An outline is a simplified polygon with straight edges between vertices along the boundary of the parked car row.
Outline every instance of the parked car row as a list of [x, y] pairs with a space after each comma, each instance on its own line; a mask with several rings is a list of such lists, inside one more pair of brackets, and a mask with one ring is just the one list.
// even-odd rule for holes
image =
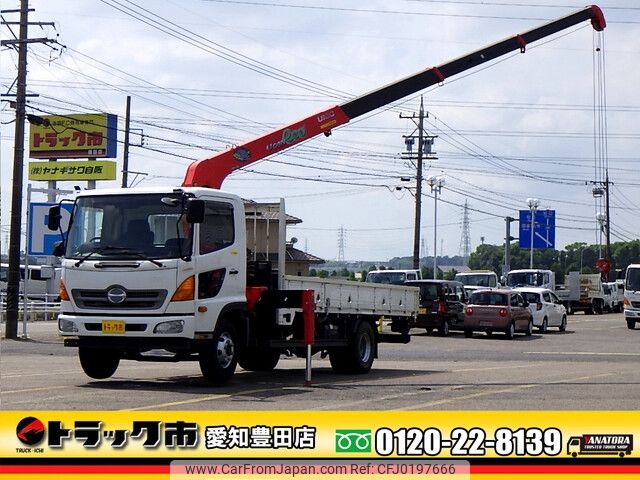
[[477, 331], [491, 333], [504, 333], [510, 340], [517, 331], [531, 336], [534, 327], [542, 333], [546, 333], [550, 327], [556, 327], [561, 331], [566, 331], [567, 313], [562, 303], [550, 289], [527, 287], [512, 289], [479, 288], [469, 293], [461, 282], [444, 280], [418, 280], [405, 282], [408, 285], [420, 287], [420, 306], [417, 317], [411, 326], [415, 328], [423, 328], [429, 333], [435, 330], [445, 337], [452, 330], [464, 331], [465, 336], [470, 337]]

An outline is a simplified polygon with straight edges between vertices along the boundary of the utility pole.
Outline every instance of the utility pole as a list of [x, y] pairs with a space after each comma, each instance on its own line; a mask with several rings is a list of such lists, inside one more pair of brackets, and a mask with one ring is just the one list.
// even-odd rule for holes
[[[424, 119], [428, 117], [428, 111], [425, 116], [423, 102], [422, 96], [418, 116], [414, 113], [410, 116], [405, 116], [401, 113], [400, 118], [410, 119], [415, 123], [418, 134], [418, 148], [416, 162], [415, 212], [414, 221], [413, 260], [413, 269], [420, 269], [420, 235], [421, 215], [423, 172], [423, 166], [424, 146], [427, 145], [427, 153], [431, 155], [431, 146], [435, 137], [431, 136], [425, 138], [424, 125]], [[413, 161], [412, 151], [415, 135], [404, 136], [409, 160]]]
[[[606, 272], [602, 271], [601, 273], [608, 276], [613, 266], [613, 262], [611, 256], [610, 219], [610, 186], [614, 183], [609, 181], [608, 170], [606, 168], [604, 181], [594, 181], [588, 182], [594, 185], [592, 191], [593, 197], [597, 199], [604, 196], [605, 203], [604, 208], [605, 208], [604, 217], [600, 225], [601, 232], [604, 231], [605, 235], [605, 251], [604, 258], [608, 263], [608, 269]], [[602, 215], [601, 213], [597, 215]]]
[[126, 99], [126, 112], [124, 141], [123, 160], [123, 172], [121, 188], [128, 188], [129, 150], [130, 121], [130, 116], [131, 96], [128, 95]]
[[508, 216], [505, 219], [506, 226], [505, 245], [505, 262], [503, 268], [503, 275], [507, 274], [511, 268], [510, 264], [511, 258], [510, 247], [511, 241], [515, 239], [515, 238], [511, 236], [510, 231], [510, 223], [518, 220], [512, 217]]
[[[35, 39], [28, 39], [28, 14], [30, 10], [28, 6], [28, 0], [21, 0], [19, 10], [6, 10], [1, 13], [20, 13], [19, 34], [17, 39], [1, 41], [1, 46], [14, 46], [18, 52], [18, 67], [16, 85], [16, 98], [15, 102], [16, 116], [15, 122], [12, 197], [10, 220], [9, 261], [7, 276], [6, 319], [5, 338], [17, 340], [20, 274], [20, 254], [22, 211], [24, 148], [26, 108], [27, 50], [28, 43], [45, 43], [53, 41], [45, 38]], [[3, 22], [9, 26], [15, 22]]]

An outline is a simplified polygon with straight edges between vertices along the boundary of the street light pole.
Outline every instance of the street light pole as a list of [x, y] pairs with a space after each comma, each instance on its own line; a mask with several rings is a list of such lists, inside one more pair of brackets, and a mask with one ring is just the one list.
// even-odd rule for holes
[[434, 228], [433, 226], [434, 234], [434, 247], [433, 270], [433, 279], [437, 279], [437, 204], [438, 194], [441, 193], [441, 189], [445, 182], [443, 177], [428, 176], [427, 182], [431, 189], [431, 191], [434, 195]]
[[531, 223], [530, 242], [531, 240], [530, 249], [530, 269], [533, 269], [533, 256], [534, 240], [535, 218], [535, 214], [540, 203], [540, 201], [536, 198], [527, 198], [527, 204], [529, 207], [531, 214]]

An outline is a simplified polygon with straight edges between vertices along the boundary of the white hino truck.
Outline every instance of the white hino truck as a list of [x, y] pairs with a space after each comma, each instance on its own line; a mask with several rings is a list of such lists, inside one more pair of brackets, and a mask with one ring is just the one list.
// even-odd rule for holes
[[[328, 354], [333, 370], [346, 373], [364, 373], [370, 370], [380, 342], [409, 342], [409, 326], [418, 309], [418, 289], [414, 287], [338, 281], [285, 275], [285, 221], [279, 221], [278, 256], [259, 246], [263, 244], [255, 219], [240, 197], [220, 190], [223, 181], [229, 173], [320, 134], [326, 134], [355, 118], [515, 50], [525, 51], [526, 45], [587, 20], [599, 31], [605, 28], [604, 16], [598, 6], [591, 6], [531, 30], [506, 39], [449, 62], [428, 69], [344, 103], [332, 107], [190, 165], [181, 187], [84, 191], [75, 198], [68, 231], [52, 253], [62, 257], [61, 304], [58, 326], [66, 346], [77, 347], [82, 368], [91, 378], [107, 378], [115, 373], [121, 360], [156, 361], [198, 360], [204, 378], [217, 385], [230, 379], [238, 364], [246, 370], [272, 370], [283, 353], [304, 356], [305, 352]], [[60, 226], [60, 206], [53, 206], [49, 216], [49, 228], [56, 231]], [[277, 214], [284, 218], [284, 207]]]

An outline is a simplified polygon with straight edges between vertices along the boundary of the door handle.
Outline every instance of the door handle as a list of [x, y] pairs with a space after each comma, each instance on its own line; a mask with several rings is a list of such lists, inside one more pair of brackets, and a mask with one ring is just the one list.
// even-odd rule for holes
[[233, 269], [229, 271], [230, 276], [231, 275], [234, 275], [239, 273], [239, 271], [235, 269]]

